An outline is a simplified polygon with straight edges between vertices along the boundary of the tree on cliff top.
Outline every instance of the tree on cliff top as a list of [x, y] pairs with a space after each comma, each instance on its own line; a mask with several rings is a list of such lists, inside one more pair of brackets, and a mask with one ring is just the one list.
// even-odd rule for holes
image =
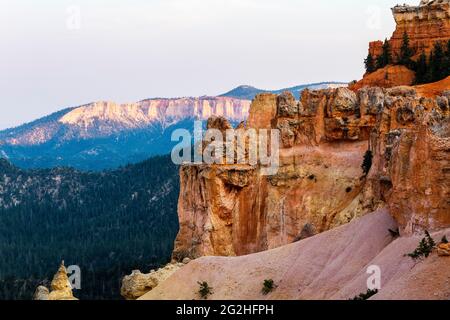
[[383, 68], [388, 65], [392, 63], [392, 58], [391, 47], [387, 39], [385, 39], [383, 46], [383, 50], [382, 54], [378, 57], [377, 62], [377, 68]]
[[410, 46], [410, 40], [408, 35], [405, 30], [403, 37], [402, 46], [400, 51], [400, 55], [398, 63], [407, 67], [411, 69], [413, 68], [413, 63], [412, 58], [414, 54], [413, 50]]
[[422, 52], [416, 64], [415, 70], [416, 72], [416, 84], [422, 84], [427, 82], [427, 76], [428, 66], [427, 57], [425, 53], [426, 52]]
[[448, 70], [444, 70], [445, 66], [445, 54], [444, 49], [441, 43], [440, 42], [436, 42], [434, 47], [433, 54], [433, 59], [430, 59], [430, 67], [432, 75], [432, 81], [438, 81], [442, 79], [448, 74]]
[[364, 62], [365, 64], [365, 68], [367, 73], [372, 73], [372, 72], [376, 71], [375, 58], [374, 60], [373, 56], [369, 53], [367, 57]]
[[444, 70], [443, 73], [444, 77], [446, 77], [450, 75], [450, 39], [447, 43], [446, 53], [445, 56], [443, 70]]

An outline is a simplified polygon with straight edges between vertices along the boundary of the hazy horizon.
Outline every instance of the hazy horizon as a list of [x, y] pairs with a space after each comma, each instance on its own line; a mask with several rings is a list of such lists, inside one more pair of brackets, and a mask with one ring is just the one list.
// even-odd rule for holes
[[[249, 85], [264, 89], [278, 89], [308, 83], [331, 81], [349, 81], [361, 78], [369, 41], [380, 40], [391, 36], [395, 25], [390, 8], [399, 2], [395, 0], [361, 1], [352, 0], [332, 1], [279, 0], [275, 2], [267, 0], [97, 0], [61, 1], [0, 0], [1, 49], [0, 71], [1, 105], [0, 130], [16, 126], [65, 108], [101, 100], [115, 101], [119, 103], [139, 101], [146, 98], [214, 95], [221, 94], [240, 85]], [[419, 0], [407, 2], [417, 5]]]

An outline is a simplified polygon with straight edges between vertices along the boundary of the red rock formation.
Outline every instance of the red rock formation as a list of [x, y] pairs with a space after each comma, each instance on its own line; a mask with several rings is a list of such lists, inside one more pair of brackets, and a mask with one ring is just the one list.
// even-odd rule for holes
[[[216, 255], [229, 256], [242, 255], [274, 248], [290, 243], [301, 236], [305, 228], [322, 232], [346, 223], [366, 213], [387, 205], [405, 233], [417, 232], [427, 229], [432, 230], [450, 226], [448, 173], [449, 169], [448, 123], [449, 119], [448, 96], [431, 99], [419, 98], [412, 87], [400, 87], [391, 89], [365, 88], [355, 93], [345, 88], [317, 91], [303, 91], [301, 102], [297, 102], [290, 94], [258, 96], [252, 104], [248, 126], [255, 128], [278, 128], [281, 133], [280, 167], [276, 175], [263, 176], [259, 166], [237, 165], [206, 165], [184, 166], [180, 169], [181, 189], [179, 204], [180, 231], [176, 241], [174, 257]], [[373, 166], [366, 182], [361, 167], [363, 156], [369, 146], [374, 154]], [[209, 122], [209, 127], [215, 123], [222, 127], [229, 127], [217, 119]]]
[[[414, 55], [413, 59], [416, 59], [423, 52], [429, 55], [436, 42], [446, 42], [450, 40], [450, 0], [436, 0], [434, 1], [421, 1], [420, 6], [410, 6], [406, 5], [394, 7], [392, 10], [396, 24], [396, 28], [391, 38], [388, 40], [390, 45], [394, 62], [397, 62], [400, 56], [405, 32], [410, 40], [410, 45]], [[413, 85], [415, 76], [414, 72], [402, 66], [389, 67], [379, 70], [370, 74], [365, 74], [362, 80], [352, 86], [352, 90], [357, 90], [365, 86], [379, 86], [388, 88], [403, 85]], [[375, 60], [383, 51], [383, 41], [374, 41], [369, 44], [369, 52]]]
[[[403, 37], [406, 32], [410, 40], [410, 46], [417, 58], [424, 51], [428, 56], [437, 41], [445, 42], [450, 40], [450, 0], [441, 0], [439, 1], [422, 1], [419, 6], [411, 6], [405, 5], [392, 8], [393, 15], [396, 22], [396, 28], [392, 36], [389, 41], [394, 59], [400, 56], [401, 49], [403, 41]], [[383, 41], [374, 41], [369, 44], [369, 53], [376, 58], [382, 53]]]
[[450, 132], [448, 95], [435, 99], [419, 98], [413, 88], [404, 87], [389, 89], [386, 96], [382, 97], [384, 107], [378, 118], [376, 126], [372, 132], [370, 144], [374, 155], [372, 168], [364, 191], [366, 202], [371, 200], [375, 203], [387, 203], [392, 214], [399, 224], [401, 232], [406, 234], [419, 233], [425, 230], [437, 230], [450, 226], [450, 181], [449, 177], [450, 155], [450, 147], [449, 140]]
[[389, 88], [397, 86], [405, 85], [409, 86], [414, 84], [415, 78], [415, 73], [404, 66], [396, 65], [394, 66], [388, 66], [369, 74], [366, 74], [363, 79], [356, 83], [350, 86], [350, 89], [356, 91], [364, 87], [375, 87]]
[[424, 50], [428, 56], [437, 41], [446, 41], [450, 40], [450, 0], [434, 0], [432, 1], [421, 1], [420, 6], [397, 6], [392, 9], [396, 25], [396, 29], [391, 38], [390, 43], [394, 58], [399, 56], [402, 44], [404, 32], [406, 32], [410, 39], [410, 45], [416, 55], [420, 55]]
[[369, 43], [369, 54], [373, 55], [371, 56], [373, 57], [377, 57], [381, 55], [383, 51], [383, 41], [375, 41]]
[[433, 83], [416, 86], [415, 87], [419, 96], [430, 98], [435, 98], [438, 96], [444, 95], [444, 92], [450, 90], [450, 76], [447, 78], [437, 82]]

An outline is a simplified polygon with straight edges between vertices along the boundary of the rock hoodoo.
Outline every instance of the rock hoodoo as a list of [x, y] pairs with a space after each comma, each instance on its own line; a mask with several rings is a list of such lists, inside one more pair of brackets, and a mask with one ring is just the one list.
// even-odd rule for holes
[[67, 275], [67, 271], [64, 265], [63, 261], [56, 274], [55, 274], [51, 283], [51, 290], [44, 286], [39, 286], [36, 290], [33, 299], [36, 300], [78, 300], [73, 296], [72, 287], [70, 283], [69, 279]]

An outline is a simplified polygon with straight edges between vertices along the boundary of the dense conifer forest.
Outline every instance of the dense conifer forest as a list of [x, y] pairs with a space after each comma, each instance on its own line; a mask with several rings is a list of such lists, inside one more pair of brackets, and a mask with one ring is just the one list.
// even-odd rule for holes
[[146, 272], [169, 261], [178, 228], [177, 201], [179, 191], [178, 170], [168, 157], [157, 157], [138, 164], [100, 173], [82, 172], [68, 168], [25, 170], [15, 167], [5, 160], [0, 160], [0, 299], [31, 299], [37, 284], [49, 284], [61, 261], [65, 260], [66, 265], [78, 265], [81, 269], [81, 290], [74, 291], [75, 296], [81, 299], [120, 299], [121, 278], [136, 268]]

